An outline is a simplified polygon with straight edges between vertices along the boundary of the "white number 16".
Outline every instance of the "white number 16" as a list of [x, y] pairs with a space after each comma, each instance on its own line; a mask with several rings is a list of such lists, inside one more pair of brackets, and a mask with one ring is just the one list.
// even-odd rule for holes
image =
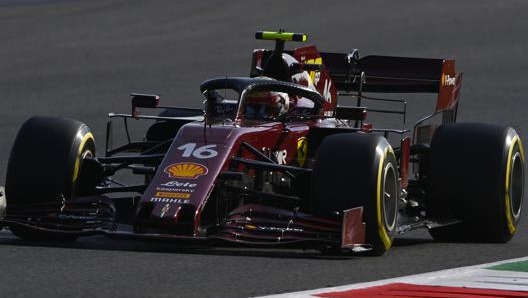
[[197, 148], [197, 144], [195, 143], [188, 143], [177, 148], [178, 150], [182, 150], [183, 152], [182, 157], [188, 158], [192, 155], [194, 157], [198, 159], [205, 159], [212, 158], [218, 155], [218, 152], [212, 148], [216, 148], [216, 144], [208, 145], [201, 146]]

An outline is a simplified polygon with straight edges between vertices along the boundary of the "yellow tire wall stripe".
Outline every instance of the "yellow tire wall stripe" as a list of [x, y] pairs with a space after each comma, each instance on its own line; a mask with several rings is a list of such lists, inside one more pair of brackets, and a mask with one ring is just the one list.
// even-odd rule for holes
[[391, 238], [388, 234], [385, 228], [384, 217], [382, 211], [383, 201], [383, 186], [382, 182], [384, 169], [383, 164], [384, 166], [384, 161], [390, 148], [391, 147], [386, 147], [380, 157], [379, 165], [378, 170], [377, 185], [376, 183], [377, 189], [377, 219], [378, 233], [386, 249], [390, 248], [392, 243]]
[[91, 132], [89, 132], [84, 135], [79, 147], [79, 149], [76, 158], [73, 175], [73, 179], [72, 182], [74, 183], [77, 181], [79, 173], [80, 167], [80, 163], [82, 156], [82, 151], [86, 143], [89, 139], [94, 140], [94, 138]]
[[517, 142], [519, 145], [519, 150], [521, 154], [521, 158], [524, 164], [524, 151], [519, 137], [516, 134], [512, 139], [507, 158], [505, 186], [505, 210], [507, 222], [508, 229], [511, 234], [515, 234], [516, 228], [511, 212], [511, 201], [510, 192], [511, 182], [512, 160], [513, 150]]

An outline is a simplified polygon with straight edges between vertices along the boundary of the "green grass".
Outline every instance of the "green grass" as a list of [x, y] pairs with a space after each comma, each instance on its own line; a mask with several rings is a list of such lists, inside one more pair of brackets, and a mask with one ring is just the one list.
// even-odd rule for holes
[[487, 268], [488, 269], [496, 270], [511, 271], [524, 272], [528, 272], [528, 261], [522, 261], [520, 262], [506, 263], [494, 266]]

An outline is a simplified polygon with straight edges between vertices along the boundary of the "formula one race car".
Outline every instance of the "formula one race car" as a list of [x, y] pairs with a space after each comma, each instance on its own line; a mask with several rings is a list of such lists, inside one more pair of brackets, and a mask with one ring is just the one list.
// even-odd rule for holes
[[[107, 128], [106, 152], [97, 156], [94, 138], [86, 124], [71, 119], [36, 116], [26, 121], [18, 133], [9, 158], [5, 185], [7, 208], [1, 224], [17, 236], [28, 240], [71, 241], [80, 236], [102, 234], [116, 238], [172, 241], [195, 245], [307, 248], [336, 252], [367, 251], [373, 255], [381, 255], [390, 248], [396, 234], [425, 227], [436, 240], [455, 241], [508, 242], [518, 228], [524, 192], [524, 156], [522, 143], [514, 128], [481, 123], [455, 123], [462, 76], [456, 72], [454, 60], [373, 56], [359, 57], [357, 50], [346, 53], [319, 52], [313, 45], [286, 51], [285, 41], [306, 41], [306, 35], [280, 32], [257, 32], [256, 39], [276, 41], [274, 50], [254, 50], [250, 76], [214, 78], [201, 83], [200, 90], [205, 98], [203, 109], [161, 107], [157, 95], [132, 94], [132, 114], [108, 114], [124, 120], [127, 137], [130, 118], [151, 121], [141, 141], [129, 141], [118, 147], [112, 146], [113, 132], [111, 119]], [[435, 111], [417, 121], [412, 129], [374, 127], [366, 115], [406, 115], [406, 101], [373, 96], [380, 93], [437, 93]], [[133, 183], [118, 182], [117, 176], [124, 171], [137, 180]], [[366, 103], [387, 103], [394, 108], [367, 107]], [[139, 109], [160, 109], [153, 115], [140, 114]], [[337, 105], [338, 95], [342, 102], [348, 101], [350, 105]]]

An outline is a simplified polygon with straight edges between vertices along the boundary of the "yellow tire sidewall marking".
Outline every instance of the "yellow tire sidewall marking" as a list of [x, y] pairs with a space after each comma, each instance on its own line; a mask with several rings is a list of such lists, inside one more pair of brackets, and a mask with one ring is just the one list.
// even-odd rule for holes
[[72, 182], [74, 183], [77, 181], [79, 174], [81, 158], [82, 158], [82, 152], [87, 141], [91, 139], [94, 142], [94, 138], [91, 132], [87, 132], [83, 137], [81, 142], [77, 153], [76, 158], [74, 169]]
[[524, 151], [519, 136], [515, 135], [512, 141], [508, 152], [506, 169], [505, 190], [505, 211], [507, 223], [508, 230], [510, 234], [514, 234], [516, 230], [516, 226], [513, 219], [511, 211], [511, 200], [510, 193], [511, 181], [512, 161], [513, 151], [517, 143], [519, 145], [519, 149], [521, 156], [522, 161], [524, 162]]
[[380, 157], [379, 161], [377, 183], [376, 185], [377, 189], [377, 199], [376, 203], [377, 207], [377, 220], [378, 234], [384, 245], [385, 249], [389, 249], [392, 244], [391, 238], [387, 232], [385, 225], [384, 218], [382, 210], [383, 202], [383, 175], [384, 169], [383, 165], [389, 151], [390, 147], [386, 147], [383, 152], [383, 153]]

